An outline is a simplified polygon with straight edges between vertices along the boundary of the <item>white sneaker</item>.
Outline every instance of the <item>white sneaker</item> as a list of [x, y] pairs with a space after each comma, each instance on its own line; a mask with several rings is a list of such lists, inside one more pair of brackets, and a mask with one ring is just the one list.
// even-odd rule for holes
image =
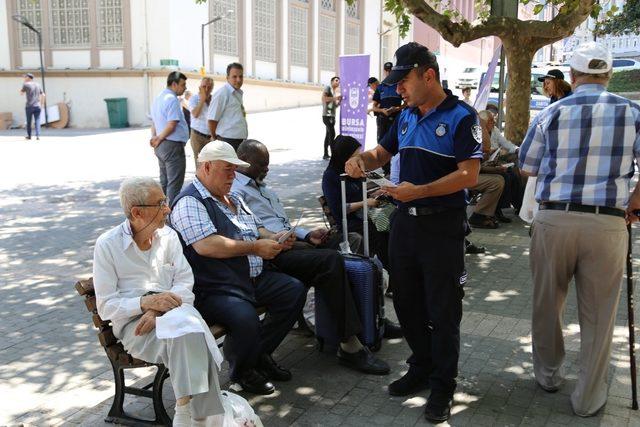
[[176, 405], [175, 412], [172, 425], [175, 427], [191, 427], [192, 424], [190, 407], [190, 403], [180, 406]]

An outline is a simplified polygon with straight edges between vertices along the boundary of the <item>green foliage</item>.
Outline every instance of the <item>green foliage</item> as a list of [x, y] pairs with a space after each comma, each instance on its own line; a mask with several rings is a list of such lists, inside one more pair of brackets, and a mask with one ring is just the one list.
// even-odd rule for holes
[[640, 70], [628, 70], [614, 73], [607, 89], [612, 92], [640, 92]]
[[616, 8], [606, 14], [607, 16], [604, 21], [598, 24], [597, 31], [598, 35], [603, 35], [608, 34], [617, 35], [633, 33], [640, 34], [640, 0], [627, 0], [621, 12], [617, 14], [618, 9]]

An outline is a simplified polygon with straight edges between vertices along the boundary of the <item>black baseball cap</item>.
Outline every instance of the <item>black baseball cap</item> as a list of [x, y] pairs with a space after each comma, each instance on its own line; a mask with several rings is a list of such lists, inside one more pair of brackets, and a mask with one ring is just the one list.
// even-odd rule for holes
[[411, 42], [398, 48], [395, 53], [396, 63], [388, 77], [382, 83], [389, 85], [395, 84], [404, 78], [412, 69], [427, 65], [439, 72], [437, 60], [434, 54], [429, 51], [426, 47], [416, 42]]
[[548, 71], [546, 75], [538, 78], [538, 82], [542, 82], [546, 79], [557, 79], [564, 80], [564, 74], [558, 69], [552, 69]]
[[391, 71], [393, 67], [393, 63], [391, 62], [388, 62], [384, 63], [383, 69], [386, 71]]

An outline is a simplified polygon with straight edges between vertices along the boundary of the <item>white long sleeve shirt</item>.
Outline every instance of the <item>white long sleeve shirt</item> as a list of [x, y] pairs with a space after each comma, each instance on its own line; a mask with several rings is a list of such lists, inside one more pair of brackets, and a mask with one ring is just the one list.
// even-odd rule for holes
[[194, 278], [191, 268], [184, 256], [177, 234], [170, 227], [164, 227], [155, 231], [150, 250], [141, 251], [133, 240], [129, 220], [104, 233], [96, 241], [94, 253], [93, 276], [98, 312], [102, 319], [112, 321], [114, 335], [119, 338], [123, 327], [134, 317], [142, 314], [140, 303], [141, 297], [148, 292], [173, 292], [181, 297], [183, 304], [193, 305], [194, 299], [193, 289]]

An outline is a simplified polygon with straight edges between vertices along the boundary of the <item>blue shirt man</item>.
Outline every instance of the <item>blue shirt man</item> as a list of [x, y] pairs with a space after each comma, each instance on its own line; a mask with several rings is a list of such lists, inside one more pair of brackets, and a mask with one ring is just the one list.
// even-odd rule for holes
[[389, 385], [389, 394], [404, 397], [431, 386], [431, 392], [425, 410], [425, 417], [435, 423], [448, 420], [456, 382], [460, 335], [459, 326], [462, 314], [463, 285], [466, 281], [464, 262], [465, 210], [465, 189], [476, 185], [482, 156], [480, 145], [482, 134], [475, 111], [443, 89], [440, 83], [439, 68], [436, 58], [425, 46], [412, 42], [396, 50], [397, 62], [384, 84], [397, 84], [397, 90], [409, 108], [404, 110], [376, 148], [351, 157], [345, 165], [345, 172], [355, 178], [362, 177], [366, 170], [374, 169], [388, 162], [394, 154], [400, 153], [398, 185], [382, 188], [400, 204], [392, 219], [389, 242], [391, 277], [395, 284], [394, 305], [412, 354], [407, 361], [410, 367], [406, 375]]
[[189, 130], [179, 101], [177, 97], [182, 95], [186, 89], [186, 75], [176, 71], [169, 74], [167, 81], [167, 87], [155, 98], [151, 110], [152, 123], [150, 144], [158, 160], [161, 186], [170, 203], [179, 193], [183, 185], [186, 165], [184, 147], [189, 137]]

